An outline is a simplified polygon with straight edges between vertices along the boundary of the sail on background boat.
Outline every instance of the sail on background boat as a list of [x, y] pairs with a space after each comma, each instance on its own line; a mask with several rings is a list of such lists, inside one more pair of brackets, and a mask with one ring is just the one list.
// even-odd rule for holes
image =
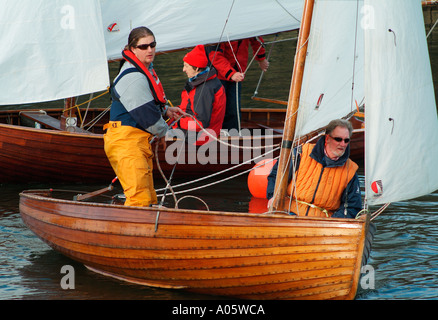
[[103, 25], [106, 29], [105, 36], [108, 59], [114, 59], [121, 58], [121, 51], [124, 47], [130, 31], [135, 26], [144, 25], [150, 28], [154, 33], [157, 39], [157, 52], [191, 47], [200, 44], [209, 44], [257, 36], [298, 29], [303, 6], [303, 0], [274, 1], [258, 0], [194, 0], [190, 1], [172, 0], [165, 1], [141, 0], [128, 1], [129, 3], [115, 0], [101, 0]]
[[54, 100], [86, 94], [103, 90], [109, 86], [108, 67], [101, 16], [100, 4], [98, 0], [57, 1], [35, 0], [20, 0], [18, 1], [2, 1], [2, 9], [0, 13], [1, 37], [2, 49], [0, 53], [0, 84], [2, 91], [0, 98], [0, 105], [31, 103]]
[[119, 58], [132, 28], [142, 25], [148, 26], [157, 36], [157, 51], [166, 51], [184, 48], [200, 44], [213, 43], [297, 29], [302, 11], [302, 0], [295, 0], [286, 2], [253, 0], [225, 1], [200, 0], [192, 1], [139, 1], [97, 0], [59, 1], [55, 3], [43, 0], [9, 0], [2, 3], [4, 9], [0, 12], [0, 22], [2, 26], [1, 41], [4, 49], [0, 54], [0, 83], [4, 91], [0, 99], [0, 105], [8, 105], [38, 102], [62, 99], [105, 90], [109, 84], [107, 60]]

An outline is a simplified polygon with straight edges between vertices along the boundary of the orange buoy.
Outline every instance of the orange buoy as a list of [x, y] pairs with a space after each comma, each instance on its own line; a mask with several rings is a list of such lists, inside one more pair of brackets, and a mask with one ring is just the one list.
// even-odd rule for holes
[[249, 173], [247, 182], [249, 190], [253, 197], [260, 198], [266, 198], [266, 193], [268, 182], [267, 178], [270, 173], [272, 168], [278, 160], [269, 159], [265, 159], [257, 163]]

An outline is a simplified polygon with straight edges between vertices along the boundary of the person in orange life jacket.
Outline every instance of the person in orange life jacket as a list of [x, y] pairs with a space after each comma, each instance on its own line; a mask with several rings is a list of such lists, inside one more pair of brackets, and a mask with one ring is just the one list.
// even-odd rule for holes
[[[191, 51], [184, 56], [183, 61], [184, 65], [182, 70], [187, 74], [188, 80], [181, 94], [181, 102], [180, 109], [196, 118], [197, 122], [192, 118], [188, 116], [181, 118], [176, 127], [186, 130], [194, 130], [200, 132], [203, 128], [209, 130], [210, 134], [215, 135], [219, 137], [225, 113], [226, 99], [225, 90], [218, 78], [214, 69], [210, 69], [207, 65], [208, 61], [203, 45], [198, 45]], [[212, 138], [203, 131], [200, 135], [195, 144], [201, 145], [210, 141]]]
[[152, 172], [153, 168], [153, 154], [150, 143], [153, 136], [163, 139], [169, 128], [163, 117], [175, 118], [184, 114], [180, 108], [168, 107], [163, 88], [153, 68], [156, 42], [152, 31], [145, 27], [139, 27], [132, 30], [129, 36], [127, 45], [122, 53], [124, 61], [119, 73], [111, 87], [112, 104], [110, 111], [110, 122], [104, 127], [107, 131], [104, 135], [104, 148], [107, 156], [124, 190], [126, 198], [125, 205], [136, 206], [149, 206], [157, 203], [157, 198], [153, 184]]
[[[349, 159], [350, 147], [349, 143], [353, 129], [350, 122], [342, 119], [335, 119], [328, 124], [325, 135], [318, 140], [316, 144], [309, 143], [293, 150], [297, 158], [295, 174], [296, 186], [291, 183], [293, 171], [292, 164], [289, 176], [289, 182], [288, 195], [294, 199], [291, 206], [292, 214], [314, 216], [328, 216], [342, 218], [355, 218], [357, 214], [362, 208], [360, 185], [357, 173], [358, 165]], [[277, 174], [278, 165], [276, 164], [268, 177], [267, 198], [269, 199], [268, 208], [271, 204], [275, 185], [275, 178]], [[287, 207], [290, 199], [287, 199]]]
[[[265, 56], [265, 52], [263, 40], [260, 36], [252, 38], [235, 41], [221, 43], [217, 50], [217, 46], [205, 46], [209, 60], [217, 71], [218, 76], [225, 88], [227, 100], [226, 111], [223, 124], [223, 129], [239, 129], [240, 110], [241, 106], [241, 82], [244, 80], [248, 62], [248, 51], [250, 45], [260, 68], [264, 71], [268, 71], [269, 63]], [[237, 93], [236, 91], [237, 84]]]

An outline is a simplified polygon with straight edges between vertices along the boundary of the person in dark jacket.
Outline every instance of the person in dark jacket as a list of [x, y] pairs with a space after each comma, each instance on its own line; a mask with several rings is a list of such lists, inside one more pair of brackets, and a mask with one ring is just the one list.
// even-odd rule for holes
[[[358, 166], [353, 161], [349, 159], [350, 147], [349, 143], [353, 129], [350, 122], [342, 119], [330, 121], [326, 129], [326, 134], [318, 140], [316, 144], [309, 143], [294, 149], [296, 160], [295, 171], [292, 165], [289, 176], [288, 198], [285, 202], [288, 208], [291, 202], [290, 213], [302, 216], [312, 216], [346, 218], [354, 218], [362, 208], [360, 185], [357, 172]], [[270, 207], [273, 197], [278, 165], [276, 164], [268, 177], [267, 198], [271, 199], [268, 204]], [[292, 174], [295, 174], [295, 184], [292, 183]]]
[[[215, 70], [211, 69], [207, 66], [208, 60], [203, 45], [198, 45], [183, 58], [184, 65], [183, 70], [187, 75], [188, 79], [181, 94], [181, 103], [180, 108], [192, 117], [187, 116], [178, 122], [178, 127], [185, 130], [190, 130], [198, 132], [204, 129], [219, 138], [220, 132], [225, 114], [226, 98], [225, 90], [218, 78]], [[209, 142], [211, 139], [203, 130], [195, 144], [200, 145]], [[197, 121], [192, 118], [193, 116]]]

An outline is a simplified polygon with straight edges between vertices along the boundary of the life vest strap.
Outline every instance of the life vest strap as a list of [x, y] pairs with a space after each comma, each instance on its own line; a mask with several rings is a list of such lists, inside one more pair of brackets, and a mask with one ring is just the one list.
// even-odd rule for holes
[[327, 218], [328, 216], [329, 218], [329, 215], [328, 210], [317, 206], [313, 204], [309, 203], [299, 200], [295, 199], [296, 202], [306, 205], [312, 208], [317, 209], [325, 213]]

